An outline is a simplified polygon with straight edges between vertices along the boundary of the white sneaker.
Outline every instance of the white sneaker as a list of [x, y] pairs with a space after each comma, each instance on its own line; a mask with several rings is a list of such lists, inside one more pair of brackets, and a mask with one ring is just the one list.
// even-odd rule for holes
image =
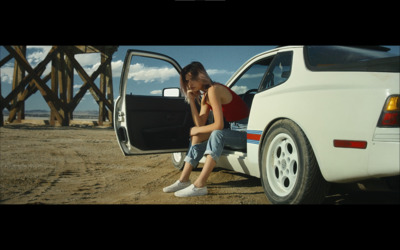
[[163, 192], [168, 193], [175, 192], [185, 188], [189, 186], [190, 186], [191, 182], [190, 181], [186, 182], [180, 182], [180, 180], [177, 180], [175, 183], [167, 187], [163, 188]]
[[186, 188], [181, 190], [174, 193], [175, 196], [180, 197], [187, 197], [198, 196], [207, 195], [208, 191], [207, 192], [207, 187], [198, 188], [196, 187], [192, 184]]

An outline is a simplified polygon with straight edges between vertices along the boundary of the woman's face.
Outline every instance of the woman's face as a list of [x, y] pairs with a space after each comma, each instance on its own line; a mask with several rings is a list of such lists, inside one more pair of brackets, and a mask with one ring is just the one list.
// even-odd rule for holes
[[201, 81], [197, 79], [192, 79], [192, 75], [193, 74], [189, 73], [186, 76], [185, 75], [188, 86], [188, 90], [191, 90], [196, 93], [203, 89], [203, 85]]

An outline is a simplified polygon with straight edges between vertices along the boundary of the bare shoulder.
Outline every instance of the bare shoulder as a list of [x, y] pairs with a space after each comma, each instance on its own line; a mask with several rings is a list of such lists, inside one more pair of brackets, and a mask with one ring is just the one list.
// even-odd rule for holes
[[229, 90], [221, 84], [216, 84], [211, 87], [210, 87], [208, 92], [211, 93], [209, 94], [220, 99], [222, 104], [226, 104], [230, 102], [232, 99], [233, 98]]
[[232, 96], [228, 90], [223, 86], [220, 84], [214, 84], [216, 85], [212, 85], [207, 91], [206, 95], [207, 103], [210, 104], [209, 99], [210, 101], [210, 98], [215, 100], [217, 99], [223, 104], [229, 103], [231, 101], [232, 97]]
[[[215, 84], [213, 85], [209, 88], [207, 92], [213, 95], [219, 95], [219, 96], [224, 94], [227, 91], [225, 87], [220, 84]], [[228, 92], [229, 94], [229, 91]]]

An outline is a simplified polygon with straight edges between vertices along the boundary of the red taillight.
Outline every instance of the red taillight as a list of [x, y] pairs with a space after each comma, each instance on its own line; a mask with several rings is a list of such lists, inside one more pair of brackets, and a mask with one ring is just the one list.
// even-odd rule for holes
[[383, 126], [387, 126], [398, 127], [400, 124], [400, 113], [398, 112], [394, 113], [384, 113], [382, 118], [380, 122], [380, 125]]
[[367, 146], [367, 142], [365, 141], [361, 141], [343, 140], [334, 140], [334, 147], [348, 148], [352, 148], [365, 149]]
[[378, 123], [377, 127], [400, 127], [400, 96], [398, 95], [394, 95], [388, 97], [386, 102], [384, 106], [380, 117]]

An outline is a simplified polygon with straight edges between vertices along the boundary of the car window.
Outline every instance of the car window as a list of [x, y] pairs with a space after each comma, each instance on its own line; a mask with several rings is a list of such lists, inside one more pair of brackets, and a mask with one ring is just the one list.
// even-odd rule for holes
[[289, 77], [291, 73], [293, 52], [291, 51], [287, 51], [289, 52], [282, 52], [277, 54], [271, 64], [265, 77], [264, 78], [260, 88], [260, 91], [266, 89], [276, 86], [285, 82]]
[[263, 59], [256, 62], [249, 67], [236, 81], [231, 88], [238, 95], [246, 93], [249, 90], [254, 89], [258, 89], [263, 78], [273, 58], [274, 57], [270, 57]]
[[166, 88], [176, 87], [179, 88], [179, 74], [177, 70], [168, 62], [161, 60], [157, 59], [138, 56], [133, 56], [129, 70], [128, 74], [126, 90], [126, 94], [130, 95], [153, 96], [162, 96], [162, 90]]
[[351, 46], [306, 46], [304, 50], [304, 57], [307, 68], [313, 71], [357, 71], [380, 72], [400, 72], [399, 61], [400, 57], [393, 53], [391, 53], [389, 48], [377, 46], [359, 46], [355, 47]]

